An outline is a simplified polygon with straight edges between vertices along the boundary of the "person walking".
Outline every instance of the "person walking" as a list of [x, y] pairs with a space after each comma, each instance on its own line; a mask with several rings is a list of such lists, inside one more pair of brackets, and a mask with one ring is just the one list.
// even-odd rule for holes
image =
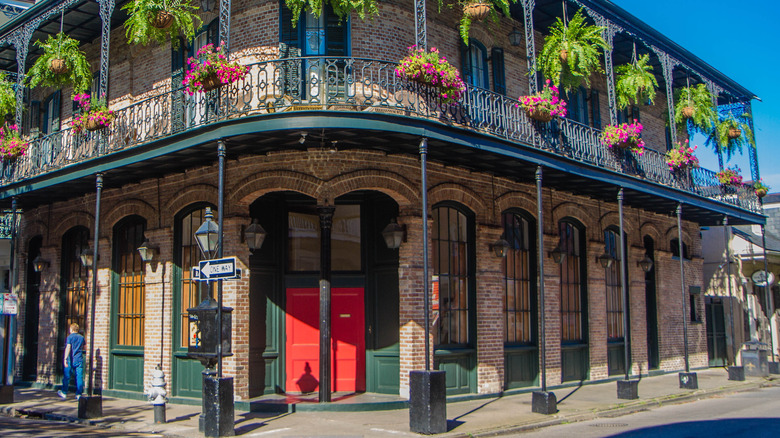
[[84, 381], [84, 364], [83, 353], [84, 337], [79, 332], [79, 325], [73, 322], [70, 326], [70, 333], [66, 339], [66, 344], [63, 363], [64, 365], [64, 374], [62, 388], [56, 392], [60, 398], [66, 399], [70, 384], [71, 377], [75, 377], [76, 381], [76, 400], [79, 400], [83, 391]]

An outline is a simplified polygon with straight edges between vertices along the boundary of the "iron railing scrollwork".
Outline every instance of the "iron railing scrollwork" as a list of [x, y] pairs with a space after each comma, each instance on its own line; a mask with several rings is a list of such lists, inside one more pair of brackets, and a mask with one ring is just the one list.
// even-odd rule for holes
[[[459, 101], [454, 103], [443, 102], [436, 89], [400, 78], [395, 74], [396, 63], [358, 58], [293, 57], [250, 64], [247, 76], [242, 80], [210, 92], [188, 96], [180, 89], [166, 91], [115, 110], [115, 120], [103, 132], [75, 133], [69, 128], [32, 140], [27, 155], [5, 163], [0, 184], [6, 185], [104, 155], [131, 148], [181, 132], [226, 120], [286, 111], [352, 111], [392, 114], [437, 120], [453, 126], [474, 130], [534, 148], [549, 151], [574, 160], [723, 201], [753, 211], [760, 211], [758, 200], [751, 187], [722, 188], [713, 172], [703, 169], [675, 174], [670, 171], [662, 153], [646, 148], [642, 155], [608, 148], [600, 143], [601, 130], [567, 119], [556, 119], [548, 123], [532, 122], [516, 100], [481, 88], [469, 86]], [[106, 140], [101, 147], [100, 136]]]

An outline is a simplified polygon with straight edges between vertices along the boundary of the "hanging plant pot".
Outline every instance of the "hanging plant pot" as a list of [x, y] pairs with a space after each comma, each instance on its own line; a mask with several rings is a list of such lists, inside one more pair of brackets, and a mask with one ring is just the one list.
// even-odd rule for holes
[[730, 128], [729, 129], [727, 135], [729, 139], [733, 140], [739, 138], [742, 134], [742, 133], [741, 129], [734, 127]]
[[169, 12], [165, 10], [160, 10], [162, 11], [157, 12], [154, 18], [151, 23], [153, 27], [160, 29], [166, 29], [170, 27], [173, 21], [174, 16]]
[[760, 198], [762, 198], [767, 195], [767, 190], [765, 189], [756, 189], [756, 195]]
[[490, 3], [483, 3], [479, 2], [477, 3], [472, 3], [464, 6], [464, 13], [472, 18], [472, 20], [480, 21], [486, 18], [491, 8]]
[[215, 89], [220, 87], [223, 85], [216, 73], [212, 73], [207, 76], [202, 80], [203, 88], [203, 92], [208, 92]]
[[541, 122], [548, 122], [553, 119], [549, 108], [543, 106], [537, 105], [527, 110], [529, 117], [534, 120]]
[[689, 119], [693, 117], [695, 110], [692, 106], [687, 106], [683, 108], [682, 113], [683, 117], [687, 119]]
[[107, 127], [108, 126], [96, 120], [88, 119], [85, 124], [85, 129], [88, 131], [95, 131], [103, 129]]
[[560, 56], [561, 63], [566, 63], [568, 58], [568, 50], [566, 49], [561, 49], [560, 53], [559, 57]]
[[64, 59], [55, 58], [50, 61], [50, 70], [55, 74], [63, 74], [68, 71], [68, 67]]
[[615, 144], [615, 147], [621, 149], [627, 149], [630, 147], [635, 146], [637, 145], [636, 141], [632, 140], [629, 140]]

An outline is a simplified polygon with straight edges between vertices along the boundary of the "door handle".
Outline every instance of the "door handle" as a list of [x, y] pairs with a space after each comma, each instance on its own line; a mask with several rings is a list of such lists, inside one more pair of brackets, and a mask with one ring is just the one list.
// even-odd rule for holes
[[372, 325], [369, 325], [368, 330], [368, 332], [370, 335], [374, 333], [373, 332]]

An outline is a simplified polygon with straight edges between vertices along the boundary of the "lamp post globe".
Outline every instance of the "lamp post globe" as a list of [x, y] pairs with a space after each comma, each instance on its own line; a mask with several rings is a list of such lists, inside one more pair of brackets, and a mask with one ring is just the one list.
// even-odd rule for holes
[[214, 258], [217, 252], [219, 241], [219, 226], [213, 219], [213, 215], [210, 207], [206, 207], [205, 216], [205, 220], [195, 233], [195, 237], [200, 250], [205, 257], [209, 259]]

